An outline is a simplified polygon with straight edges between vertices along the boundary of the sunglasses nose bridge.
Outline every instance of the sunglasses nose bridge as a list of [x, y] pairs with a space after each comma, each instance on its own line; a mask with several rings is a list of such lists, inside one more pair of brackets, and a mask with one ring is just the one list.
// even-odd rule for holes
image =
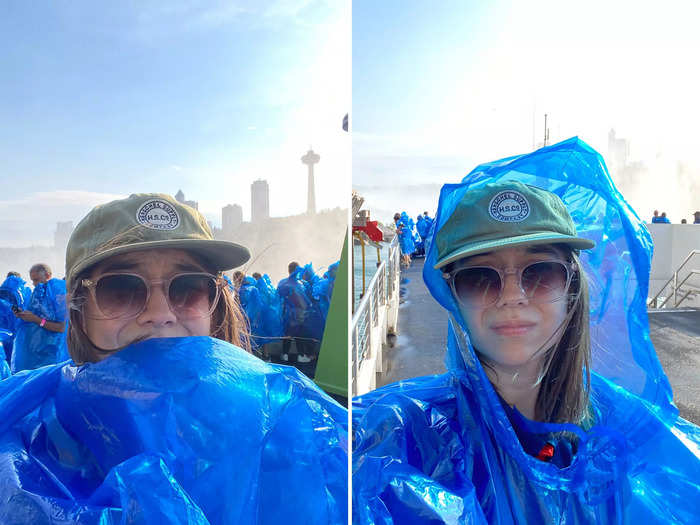
[[500, 296], [497, 303], [499, 306], [509, 304], [517, 304], [526, 303], [528, 300], [527, 296], [522, 286], [521, 272], [516, 268], [506, 268], [501, 271], [501, 285]]
[[143, 322], [152, 322], [155, 324], [164, 324], [175, 319], [176, 317], [169, 300], [169, 293], [165, 285], [169, 283], [170, 279], [143, 280], [147, 285], [147, 298], [142, 310], [137, 317]]

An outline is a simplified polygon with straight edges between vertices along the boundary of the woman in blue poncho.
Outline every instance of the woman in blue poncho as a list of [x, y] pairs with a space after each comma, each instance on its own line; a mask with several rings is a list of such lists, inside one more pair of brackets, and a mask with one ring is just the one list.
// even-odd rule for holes
[[411, 260], [411, 256], [415, 250], [412, 231], [412, 224], [410, 224], [404, 212], [403, 214], [396, 213], [393, 218], [395, 223], [396, 233], [399, 238], [399, 242], [401, 253], [402, 265], [407, 268], [410, 266]]
[[[670, 390], [649, 342], [646, 321], [646, 285], [634, 279], [648, 277], [647, 234], [613, 187], [598, 155], [576, 138], [534, 153], [480, 166], [461, 183], [443, 186], [433, 236], [427, 251], [424, 278], [434, 297], [449, 311], [447, 374], [408, 380], [382, 388], [356, 399], [353, 406], [354, 451], [353, 514], [356, 523], [635, 523], [694, 523], [700, 494], [700, 431], [681, 418], [670, 402]], [[565, 196], [586, 235], [580, 234], [559, 194]]]
[[346, 517], [347, 471], [346, 412], [294, 369], [266, 364], [249, 353], [242, 314], [221, 271], [241, 265], [250, 257], [247, 249], [231, 242], [214, 240], [202, 214], [163, 194], [136, 194], [95, 208], [78, 224], [69, 241], [66, 258], [66, 283], [70, 298], [69, 350], [75, 364], [53, 365], [18, 374], [0, 383], [0, 523], [32, 524], [57, 523], [121, 524], [344, 523]]

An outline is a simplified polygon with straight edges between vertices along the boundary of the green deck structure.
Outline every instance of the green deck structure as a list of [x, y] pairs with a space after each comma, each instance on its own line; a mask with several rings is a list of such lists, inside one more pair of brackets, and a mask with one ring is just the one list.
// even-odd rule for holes
[[334, 286], [317, 364], [314, 380], [324, 391], [337, 397], [341, 397], [347, 400], [348, 394], [348, 326], [349, 322], [348, 269], [348, 260], [347, 256], [348, 238], [346, 233], [342, 252]]

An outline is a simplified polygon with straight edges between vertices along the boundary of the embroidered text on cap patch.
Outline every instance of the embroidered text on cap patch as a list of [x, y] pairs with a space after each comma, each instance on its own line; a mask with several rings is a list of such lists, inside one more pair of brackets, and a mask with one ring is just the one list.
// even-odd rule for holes
[[492, 218], [501, 222], [520, 222], [526, 219], [530, 213], [530, 207], [528, 201], [519, 191], [507, 190], [500, 192], [493, 197], [489, 204], [489, 213]]
[[174, 230], [180, 225], [180, 218], [174, 207], [166, 201], [161, 199], [150, 199], [140, 206], [137, 211], [136, 216], [137, 222], [142, 225], [151, 229], [160, 230]]

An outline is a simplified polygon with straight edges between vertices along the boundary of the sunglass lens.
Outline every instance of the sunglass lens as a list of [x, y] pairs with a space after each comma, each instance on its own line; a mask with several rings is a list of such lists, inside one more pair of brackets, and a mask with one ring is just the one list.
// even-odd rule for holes
[[498, 300], [501, 286], [500, 277], [497, 271], [490, 268], [478, 267], [461, 269], [454, 275], [454, 284], [455, 292], [458, 298], [462, 303], [476, 307], [488, 305]]
[[177, 277], [171, 282], [169, 292], [169, 300], [172, 308], [180, 317], [201, 317], [210, 314], [215, 304], [218, 295], [218, 291], [215, 279], [211, 276], [191, 274], [193, 275], [182, 275]]
[[141, 310], [145, 303], [147, 296], [147, 290], [145, 282], [141, 279], [132, 275], [109, 275], [99, 279], [95, 289], [95, 295], [98, 307], [102, 314], [107, 318], [114, 319], [123, 317], [127, 317]]
[[536, 301], [554, 301], [560, 298], [566, 293], [566, 289], [568, 278], [568, 271], [564, 264], [557, 262], [538, 262], [528, 266], [523, 270], [522, 277], [522, 287], [526, 295], [530, 298]]

